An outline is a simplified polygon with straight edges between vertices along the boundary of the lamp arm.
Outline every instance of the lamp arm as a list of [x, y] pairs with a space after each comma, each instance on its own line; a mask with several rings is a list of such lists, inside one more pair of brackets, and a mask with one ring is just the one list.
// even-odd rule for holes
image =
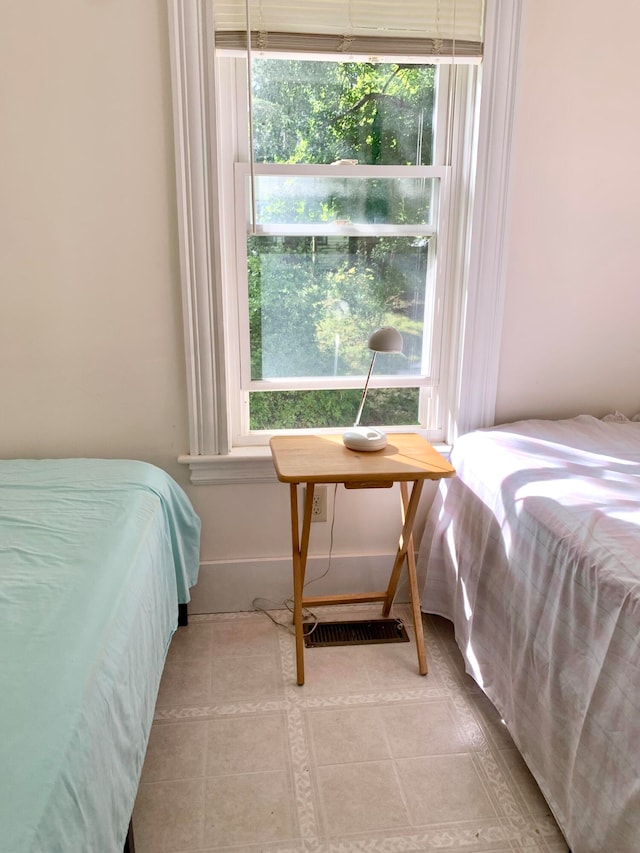
[[367, 394], [369, 382], [371, 377], [377, 353], [378, 352], [374, 351], [366, 380], [362, 395], [360, 404], [355, 422], [353, 427], [358, 427], [364, 406]]

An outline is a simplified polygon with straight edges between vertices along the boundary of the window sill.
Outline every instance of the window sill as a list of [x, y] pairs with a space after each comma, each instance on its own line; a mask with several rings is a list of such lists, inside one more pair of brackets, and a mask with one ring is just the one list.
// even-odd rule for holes
[[270, 449], [266, 447], [243, 447], [234, 449], [224, 455], [183, 455], [177, 458], [179, 463], [188, 464], [190, 469], [190, 482], [195, 485], [217, 485], [251, 483], [276, 483], [277, 479]]
[[[219, 485], [236, 484], [276, 483], [277, 479], [269, 446], [260, 447], [244, 447], [236, 448], [226, 455], [183, 455], [178, 457], [178, 463], [190, 465], [190, 482], [194, 485]], [[433, 442], [434, 448], [449, 460], [451, 445]]]

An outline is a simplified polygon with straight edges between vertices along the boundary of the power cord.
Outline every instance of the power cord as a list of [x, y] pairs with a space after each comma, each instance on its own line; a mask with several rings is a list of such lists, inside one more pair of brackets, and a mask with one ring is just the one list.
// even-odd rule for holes
[[[319, 575], [305, 582], [303, 586], [303, 591], [308, 586], [324, 578], [329, 572], [331, 568], [334, 542], [334, 529], [336, 514], [336, 500], [338, 483], [335, 483], [333, 501], [330, 531], [330, 538], [328, 560], [326, 569]], [[263, 613], [277, 626], [285, 630], [290, 634], [295, 635], [295, 630], [289, 625], [287, 625], [274, 618], [270, 612], [263, 607], [259, 606], [258, 602], [267, 602], [277, 607], [279, 603], [258, 597], [253, 599], [252, 604], [253, 609]], [[309, 636], [316, 630], [319, 620], [315, 613], [303, 607], [303, 618], [309, 619], [313, 620], [310, 630], [305, 632], [305, 636]], [[280, 603], [293, 615], [293, 599], [290, 597]]]
[[329, 572], [331, 568], [334, 539], [334, 529], [336, 513], [337, 482], [334, 485], [334, 491], [332, 513], [330, 531], [330, 538], [328, 560], [327, 567], [323, 573], [305, 582], [303, 589], [312, 584], [324, 578]]
[[[282, 605], [293, 615], [293, 610], [290, 603], [292, 599], [287, 599], [282, 602], [277, 602], [264, 598], [258, 597], [252, 600], [252, 606], [254, 610], [264, 613], [275, 625], [293, 635], [296, 633], [291, 626], [284, 623], [275, 618], [269, 610], [259, 604], [259, 602], [264, 602], [273, 605], [273, 608], [278, 608]], [[315, 619], [314, 630], [317, 623], [317, 619], [313, 613], [305, 608], [303, 611], [303, 617]]]

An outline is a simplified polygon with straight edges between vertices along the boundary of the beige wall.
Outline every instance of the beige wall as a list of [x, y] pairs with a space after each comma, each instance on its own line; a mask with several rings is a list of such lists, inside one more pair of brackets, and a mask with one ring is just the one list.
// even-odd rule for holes
[[586, 412], [598, 415], [618, 409], [630, 416], [640, 411], [640, 208], [640, 159], [637, 152], [640, 135], [640, 81], [635, 40], [640, 28], [640, 4], [626, 0], [612, 0], [604, 5], [598, 0], [531, 0], [527, 4], [518, 100], [506, 299], [497, 404], [498, 422], [526, 416], [561, 417]]
[[177, 259], [168, 39], [164, 0], [4, 0], [0, 6], [0, 235], [1, 246], [0, 339], [0, 455], [116, 455], [146, 458], [183, 475], [175, 459], [186, 447], [184, 364]]
[[[185, 484], [187, 471], [175, 461], [188, 448], [174, 187], [166, 0], [1, 0], [0, 17], [0, 456], [96, 455], [143, 458], [164, 467]], [[498, 419], [532, 415], [554, 416], [619, 408], [631, 414], [640, 409], [638, 384], [640, 232], [636, 201], [640, 194], [636, 141], [640, 136], [636, 63], [632, 36], [640, 30], [640, 4], [613, 0], [605, 8], [615, 25], [603, 24], [602, 5], [591, 0], [529, 0], [525, 25], [516, 135], [505, 320], [498, 397]], [[203, 520], [204, 587], [214, 578], [256, 577], [244, 598], [269, 594], [269, 577], [277, 570], [288, 585], [288, 494], [285, 486], [187, 487]], [[340, 492], [333, 552], [339, 555], [368, 555], [372, 565], [396, 545], [396, 497], [390, 494], [345, 495]], [[314, 552], [325, 555], [329, 545], [329, 525], [314, 525]], [[582, 16], [576, 47], [563, 43], [574, 14]]]

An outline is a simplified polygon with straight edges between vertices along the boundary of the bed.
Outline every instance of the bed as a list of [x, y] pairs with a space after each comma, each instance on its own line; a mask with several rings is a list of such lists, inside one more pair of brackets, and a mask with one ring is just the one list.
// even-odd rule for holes
[[9, 853], [123, 853], [167, 649], [177, 625], [178, 605], [189, 601], [189, 589], [197, 580], [200, 523], [183, 491], [166, 473], [152, 465], [132, 460], [0, 460], [0, 850]]
[[573, 853], [636, 853], [640, 848], [640, 424], [615, 415], [601, 420], [586, 415], [559, 421], [528, 420], [463, 435], [455, 444], [451, 460], [459, 476], [442, 482], [428, 516], [418, 566], [426, 573], [421, 609], [451, 619], [467, 670], [496, 706], [557, 819]]

